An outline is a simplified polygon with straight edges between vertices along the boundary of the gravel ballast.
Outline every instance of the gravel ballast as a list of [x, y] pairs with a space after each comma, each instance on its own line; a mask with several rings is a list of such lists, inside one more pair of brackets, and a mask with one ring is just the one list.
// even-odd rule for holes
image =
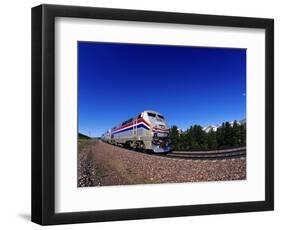
[[78, 155], [78, 187], [91, 186], [120, 185], [136, 184], [171, 183], [188, 182], [211, 181], [243, 180], [246, 179], [246, 157], [237, 158], [197, 160], [170, 158], [153, 154], [148, 154], [137, 152], [119, 147], [110, 145], [101, 141], [96, 141], [81, 150]]

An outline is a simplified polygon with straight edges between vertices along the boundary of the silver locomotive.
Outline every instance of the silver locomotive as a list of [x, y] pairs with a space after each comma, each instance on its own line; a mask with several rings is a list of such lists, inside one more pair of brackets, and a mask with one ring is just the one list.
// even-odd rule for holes
[[111, 144], [117, 145], [121, 145], [125, 147], [130, 147], [135, 149], [148, 150], [152, 151], [156, 153], [163, 153], [170, 152], [170, 148], [169, 133], [170, 130], [167, 124], [163, 115], [158, 112], [154, 111], [144, 111], [135, 117], [129, 119], [107, 131], [107, 132], [102, 135], [102, 140]]

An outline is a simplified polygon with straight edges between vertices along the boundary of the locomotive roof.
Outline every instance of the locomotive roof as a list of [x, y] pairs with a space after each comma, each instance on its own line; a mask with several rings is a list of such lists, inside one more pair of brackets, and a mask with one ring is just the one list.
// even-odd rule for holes
[[146, 110], [143, 112], [153, 113], [162, 115], [162, 114], [156, 111], [150, 110]]
[[[153, 113], [157, 114], [162, 115], [162, 114], [154, 110], [145, 110], [142, 112], [141, 113], [145, 112], [148, 113]], [[122, 123], [119, 123], [119, 124], [115, 126], [111, 129], [110, 129], [104, 134], [109, 133], [110, 133], [112, 129], [118, 128], [118, 127], [122, 126]], [[126, 120], [129, 120], [135, 118], [133, 117], [130, 118]]]

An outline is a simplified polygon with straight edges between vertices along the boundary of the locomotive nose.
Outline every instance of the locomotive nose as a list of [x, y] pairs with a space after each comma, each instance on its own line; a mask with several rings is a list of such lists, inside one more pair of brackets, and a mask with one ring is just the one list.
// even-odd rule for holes
[[156, 127], [155, 128], [161, 131], [164, 131], [169, 132], [169, 128], [167, 124], [163, 123], [161, 124], [156, 125]]

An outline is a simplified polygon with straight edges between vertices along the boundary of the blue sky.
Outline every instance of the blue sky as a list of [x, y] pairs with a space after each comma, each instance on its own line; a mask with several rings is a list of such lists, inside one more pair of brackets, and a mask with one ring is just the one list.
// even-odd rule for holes
[[163, 114], [170, 125], [176, 125], [181, 128], [185, 129], [195, 124], [205, 126], [211, 124], [218, 124], [224, 121], [240, 120], [246, 117], [246, 49], [241, 49], [154, 45], [85, 42], [78, 42], [78, 126], [79, 132], [93, 136], [99, 136], [108, 129], [133, 116], [144, 110], [156, 110]]

